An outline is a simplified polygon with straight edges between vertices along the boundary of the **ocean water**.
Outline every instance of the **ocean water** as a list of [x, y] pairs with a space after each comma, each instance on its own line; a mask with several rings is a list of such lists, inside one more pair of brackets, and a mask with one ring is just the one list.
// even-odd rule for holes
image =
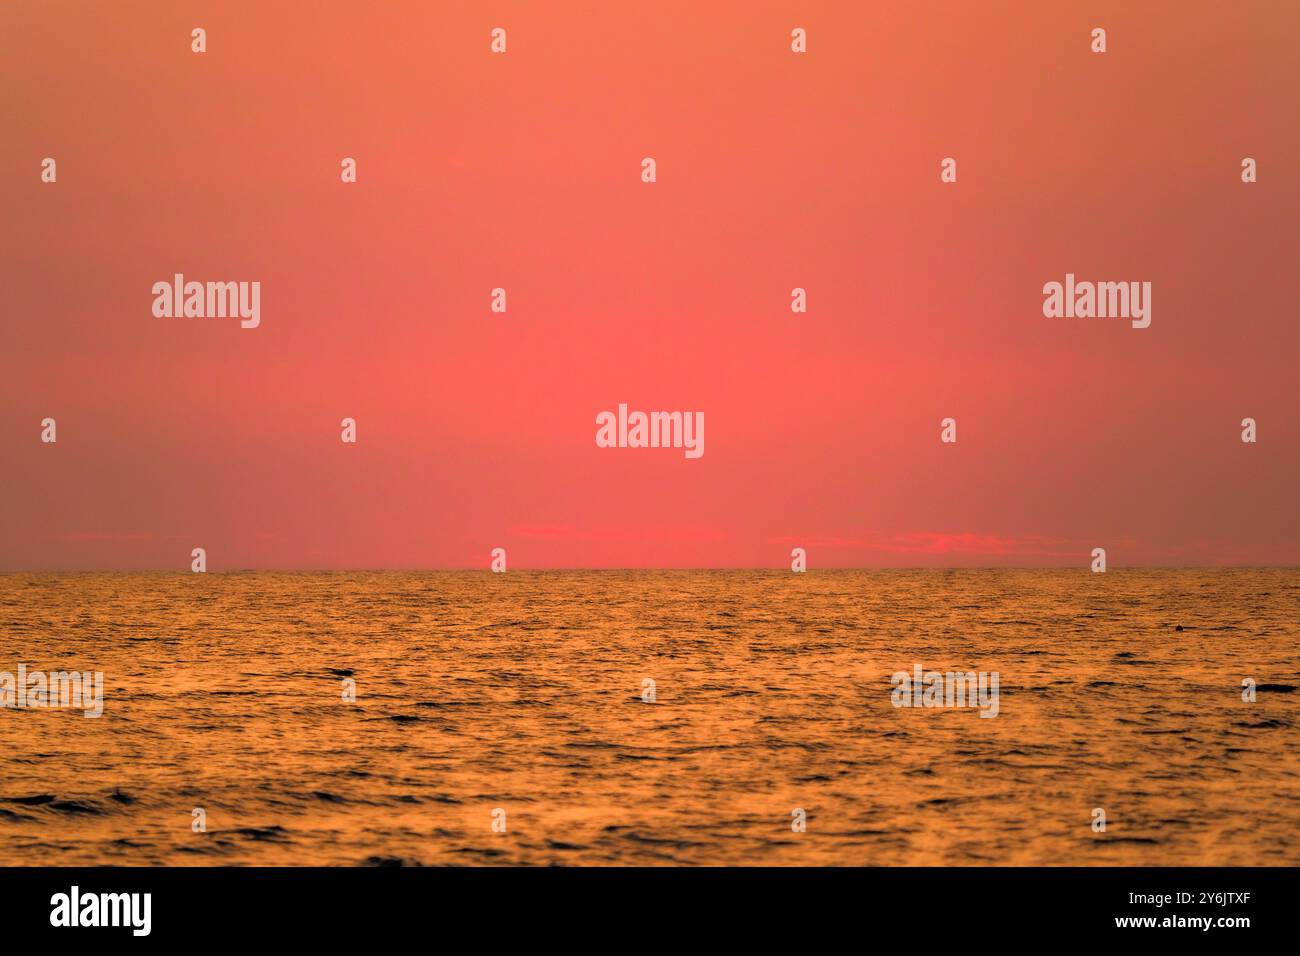
[[[0, 865], [146, 864], [1085, 865], [1300, 865], [1300, 570], [1112, 570], [1103, 575], [1080, 571], [727, 571], [0, 574], [0, 670], [102, 671], [104, 715], [93, 720], [72, 709], [0, 708]], [[999, 673], [998, 716], [984, 719], [977, 708], [895, 708], [889, 675], [921, 668]], [[1257, 681], [1256, 701], [1242, 701], [1242, 679]], [[1106, 812], [1106, 832], [1093, 832], [1095, 808]], [[343, 700], [345, 677], [355, 681], [355, 702]], [[807, 817], [804, 833], [791, 828], [797, 808]], [[203, 809], [206, 830], [194, 831], [194, 809]]]

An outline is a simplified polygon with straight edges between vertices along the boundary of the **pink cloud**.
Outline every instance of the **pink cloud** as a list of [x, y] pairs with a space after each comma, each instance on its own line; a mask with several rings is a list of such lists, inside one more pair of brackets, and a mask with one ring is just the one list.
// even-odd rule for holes
[[771, 539], [773, 543], [894, 554], [1019, 556], [1024, 557], [1074, 557], [1087, 553], [1093, 545], [1059, 538], [1051, 539], [1036, 535], [1010, 536], [972, 532], [942, 532], [918, 531], [897, 533], [869, 532], [854, 537], [826, 536], [780, 537]]
[[554, 540], [598, 542], [634, 542], [657, 541], [713, 542], [726, 540], [727, 534], [719, 529], [692, 527], [591, 528], [578, 528], [568, 525], [518, 525], [509, 529], [509, 533], [521, 537]]

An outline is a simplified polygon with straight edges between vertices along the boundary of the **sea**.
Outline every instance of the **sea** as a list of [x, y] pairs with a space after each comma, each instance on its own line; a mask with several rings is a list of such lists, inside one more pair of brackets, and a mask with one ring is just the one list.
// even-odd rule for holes
[[[1300, 569], [1083, 569], [1075, 570], [725, 570], [144, 573], [11, 573], [0, 575], [0, 674], [74, 672], [102, 674], [102, 715], [72, 706], [18, 706], [16, 689], [0, 710], [0, 865], [650, 865], [721, 866], [1300, 865]], [[900, 706], [896, 674], [997, 674], [997, 706]]]

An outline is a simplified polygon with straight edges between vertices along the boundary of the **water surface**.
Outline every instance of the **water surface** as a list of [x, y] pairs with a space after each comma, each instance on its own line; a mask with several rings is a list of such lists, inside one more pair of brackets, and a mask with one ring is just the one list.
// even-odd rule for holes
[[[0, 574], [0, 669], [97, 670], [105, 674], [104, 716], [94, 720], [70, 710], [0, 709], [0, 864], [702, 864], [833, 865], [1112, 864], [1292, 865], [1300, 863], [1300, 778], [1296, 726], [1300, 691], [1300, 573], [1295, 570], [1113, 570], [1103, 575], [1080, 571], [724, 571], [143, 574]], [[913, 669], [999, 672], [999, 716], [983, 720], [976, 709], [899, 709], [891, 705], [890, 673]], [[1260, 685], [1254, 704], [1240, 698], [1244, 677]], [[791, 831], [793, 809], [806, 811], [807, 832]], [[1092, 831], [1093, 809], [1106, 810], [1106, 833]], [[192, 832], [193, 809], [206, 811], [206, 832]], [[344, 679], [355, 680], [356, 703], [343, 700]], [[506, 833], [491, 830], [496, 809], [505, 811]], [[655, 681], [655, 703], [643, 701], [644, 680]]]

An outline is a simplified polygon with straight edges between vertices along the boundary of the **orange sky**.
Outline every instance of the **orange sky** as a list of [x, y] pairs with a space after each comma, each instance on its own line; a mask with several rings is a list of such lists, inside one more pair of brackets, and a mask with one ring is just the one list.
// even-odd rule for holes
[[[1104, 4], [978, 3], [319, 3], [96, 4], [22, 1], [0, 6], [0, 206], [4, 309], [0, 329], [0, 569], [188, 569], [191, 547], [207, 548], [209, 567], [486, 567], [492, 547], [506, 547], [511, 567], [788, 566], [791, 546], [807, 547], [810, 565], [1086, 565], [1096, 545], [1120, 565], [1300, 563], [1296, 489], [1297, 254], [1300, 250], [1300, 6], [1273, 2]], [[595, 415], [625, 402], [638, 409], [704, 411], [707, 453], [596, 448]], [[262, 323], [153, 317], [151, 285], [179, 271], [191, 279], [261, 281]], [[1153, 322], [1043, 318], [1041, 287], [1065, 277], [1153, 283]], [[958, 444], [939, 443], [939, 420], [957, 418]], [[358, 444], [339, 442], [340, 418], [358, 420]], [[490, 289], [507, 288], [509, 312], [489, 312]], [[1089, 52], [1092, 27], [1108, 29], [1108, 53]], [[958, 159], [958, 183], [939, 182], [942, 157]], [[508, 53], [488, 51], [493, 26], [508, 30]], [[340, 183], [342, 157], [357, 158], [359, 182]], [[808, 54], [790, 53], [793, 27], [808, 29]], [[808, 289], [808, 314], [789, 311], [793, 287]], [[1259, 182], [1239, 181], [1244, 156], [1258, 159]], [[1259, 421], [1258, 444], [1239, 441], [1245, 416]], [[192, 27], [207, 28], [208, 52], [190, 52]], [[39, 181], [45, 156], [58, 160], [58, 183]], [[57, 419], [58, 443], [40, 443], [44, 417]], [[658, 182], [640, 182], [644, 156], [657, 159]]]

